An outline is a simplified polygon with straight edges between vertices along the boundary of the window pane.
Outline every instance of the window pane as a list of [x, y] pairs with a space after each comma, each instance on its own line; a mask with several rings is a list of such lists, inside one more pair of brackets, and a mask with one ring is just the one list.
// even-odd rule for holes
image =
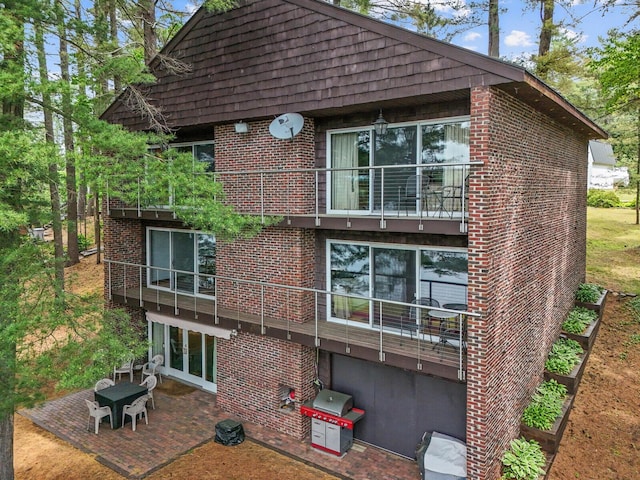
[[[412, 302], [415, 297], [416, 283], [415, 250], [390, 249], [386, 248], [373, 248], [374, 259], [373, 264], [374, 291], [372, 296], [382, 299], [408, 303]], [[374, 308], [373, 325], [379, 325], [380, 319], [380, 309], [382, 309], [382, 324], [391, 328], [402, 328], [404, 323], [409, 323], [409, 309], [404, 306], [390, 303], [376, 302]]]
[[[359, 245], [331, 244], [330, 258], [331, 264], [331, 281], [330, 290], [335, 292], [369, 297], [369, 247]], [[369, 301], [345, 297], [338, 295], [332, 295], [332, 317], [354, 320], [369, 323]]]
[[172, 232], [172, 249], [173, 257], [172, 261], [175, 272], [176, 289], [188, 293], [194, 293], [194, 275], [186, 272], [194, 272], [195, 263], [194, 240], [194, 233]]
[[433, 298], [437, 300], [441, 306], [448, 303], [467, 304], [468, 268], [468, 257], [466, 252], [453, 252], [429, 250], [422, 250], [421, 255], [420, 282], [420, 296]]
[[369, 170], [360, 168], [369, 166], [369, 131], [334, 134], [331, 137], [331, 157], [330, 162], [331, 168], [336, 169], [332, 171], [332, 192], [331, 197], [332, 203], [331, 208], [341, 210], [369, 210]]
[[198, 234], [198, 272], [204, 275], [199, 276], [198, 285], [198, 293], [213, 296], [215, 291], [215, 281], [214, 277], [205, 275], [215, 275], [216, 273], [216, 244], [214, 236], [206, 234]]
[[[379, 210], [383, 204], [386, 210], [403, 210], [408, 209], [415, 211], [416, 196], [414, 191], [416, 168], [389, 168], [375, 171], [374, 192], [374, 208]], [[384, 136], [376, 136], [374, 156], [374, 165], [379, 166], [406, 165], [416, 165], [416, 140], [417, 126], [408, 126], [389, 128]], [[413, 204], [406, 202], [407, 192], [407, 184], [413, 196]], [[384, 174], [384, 188], [382, 176]]]
[[149, 230], [150, 242], [149, 265], [161, 268], [151, 268], [149, 274], [149, 281], [150, 285], [160, 286], [170, 288], [170, 282], [171, 274], [169, 269], [171, 265], [170, 258], [170, 232], [157, 230]]
[[216, 341], [215, 336], [205, 335], [205, 347], [206, 351], [205, 358], [205, 379], [209, 382], [216, 383], [217, 379], [216, 351]]
[[197, 161], [205, 164], [205, 172], [215, 172], [214, 149], [214, 143], [209, 143], [205, 144], [194, 145], [194, 156]]

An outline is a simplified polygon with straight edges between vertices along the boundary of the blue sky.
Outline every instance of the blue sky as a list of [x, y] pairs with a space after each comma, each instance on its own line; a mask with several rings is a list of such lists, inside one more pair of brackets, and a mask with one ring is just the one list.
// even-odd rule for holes
[[[537, 52], [538, 32], [540, 24], [540, 17], [538, 8], [526, 7], [527, 2], [511, 0], [499, 0], [500, 8], [507, 10], [500, 17], [500, 55], [509, 59]], [[603, 15], [600, 5], [601, 0], [566, 0], [572, 2], [572, 8], [573, 16], [581, 20], [579, 24], [566, 29], [567, 35], [578, 39], [579, 46], [587, 46], [592, 47], [599, 45], [598, 36], [605, 37], [608, 30], [614, 27], [623, 27], [624, 23], [629, 17], [628, 11], [621, 7], [615, 7]], [[487, 54], [487, 26], [482, 26], [459, 35], [452, 41], [457, 45], [482, 53]], [[174, 4], [177, 9], [195, 11], [195, 6], [202, 3], [198, 0], [174, 0]], [[569, 18], [566, 8], [556, 3], [555, 13], [554, 17], [556, 21]], [[432, 5], [443, 4], [438, 10], [446, 16], [451, 10], [444, 6], [452, 0], [431, 0]], [[375, 0], [371, 3], [382, 4], [385, 0]], [[456, 0], [463, 5], [469, 3], [465, 0]]]

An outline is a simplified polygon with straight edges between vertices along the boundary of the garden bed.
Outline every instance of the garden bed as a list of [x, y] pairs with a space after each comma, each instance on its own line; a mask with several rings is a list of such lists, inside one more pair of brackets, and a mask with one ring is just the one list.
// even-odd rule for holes
[[601, 314], [599, 314], [598, 318], [587, 327], [584, 332], [580, 334], [576, 334], [568, 332], [562, 330], [562, 335], [563, 335], [570, 339], [577, 341], [585, 351], [590, 351], [594, 343], [601, 324]]
[[568, 421], [569, 416], [575, 397], [574, 395], [569, 394], [565, 399], [562, 409], [562, 413], [558, 417], [551, 428], [547, 430], [542, 430], [528, 426], [521, 422], [521, 435], [528, 440], [536, 440], [540, 445], [543, 451], [555, 454], [557, 451]]
[[576, 393], [584, 372], [589, 354], [589, 350], [586, 350], [580, 357], [580, 361], [572, 370], [569, 374], [564, 375], [547, 371], [546, 369], [544, 372], [544, 380], [554, 379], [559, 383], [566, 386], [568, 394], [574, 394]]
[[596, 311], [598, 315], [598, 324], [601, 320], [604, 312], [608, 290], [603, 290], [600, 297], [597, 301], [593, 303], [587, 302], [582, 302], [576, 301], [574, 306], [587, 308]]

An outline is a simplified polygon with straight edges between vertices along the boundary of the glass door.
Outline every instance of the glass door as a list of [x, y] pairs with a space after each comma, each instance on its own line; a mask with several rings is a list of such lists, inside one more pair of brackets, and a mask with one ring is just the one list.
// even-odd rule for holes
[[181, 292], [192, 294], [194, 293], [195, 281], [194, 274], [189, 272], [194, 272], [194, 262], [195, 258], [194, 245], [194, 237], [195, 233], [172, 232], [173, 269], [177, 270], [175, 273], [175, 285], [177, 290]]
[[162, 351], [160, 344], [162, 338], [158, 335], [159, 329], [163, 329], [164, 333], [163, 341], [165, 356], [165, 374], [201, 387], [207, 391], [217, 392], [216, 377], [217, 373], [216, 354], [216, 338], [210, 335], [205, 334], [178, 327], [153, 323], [152, 352]]
[[[386, 248], [373, 248], [373, 297], [381, 299], [407, 303], [411, 303], [415, 299], [416, 289], [416, 251]], [[392, 303], [376, 302], [373, 309], [373, 325], [379, 327], [381, 320], [384, 328], [399, 330], [402, 334], [406, 333], [413, 334], [417, 327], [415, 319], [411, 319], [410, 310], [404, 306]]]

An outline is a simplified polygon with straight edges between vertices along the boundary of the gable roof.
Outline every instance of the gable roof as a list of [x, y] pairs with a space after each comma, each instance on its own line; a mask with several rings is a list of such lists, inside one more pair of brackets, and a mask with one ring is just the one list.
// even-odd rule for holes
[[[150, 66], [158, 81], [146, 88], [150, 102], [161, 106], [171, 126], [175, 128], [271, 117], [290, 111], [316, 116], [402, 106], [469, 98], [469, 88], [481, 85], [497, 86], [580, 130], [592, 138], [607, 136], [602, 130], [556, 93], [520, 67], [412, 32], [318, 0], [240, 0], [238, 7], [223, 13], [208, 12], [201, 7], [160, 53], [176, 57], [192, 66], [192, 73], [179, 76], [165, 71], [157, 57]], [[122, 95], [103, 113], [103, 118], [137, 130], [147, 128], [145, 119], [127, 109]]]
[[612, 147], [610, 144], [603, 142], [591, 140], [589, 142], [589, 146], [593, 160], [593, 164], [598, 165], [615, 166], [616, 162]]

